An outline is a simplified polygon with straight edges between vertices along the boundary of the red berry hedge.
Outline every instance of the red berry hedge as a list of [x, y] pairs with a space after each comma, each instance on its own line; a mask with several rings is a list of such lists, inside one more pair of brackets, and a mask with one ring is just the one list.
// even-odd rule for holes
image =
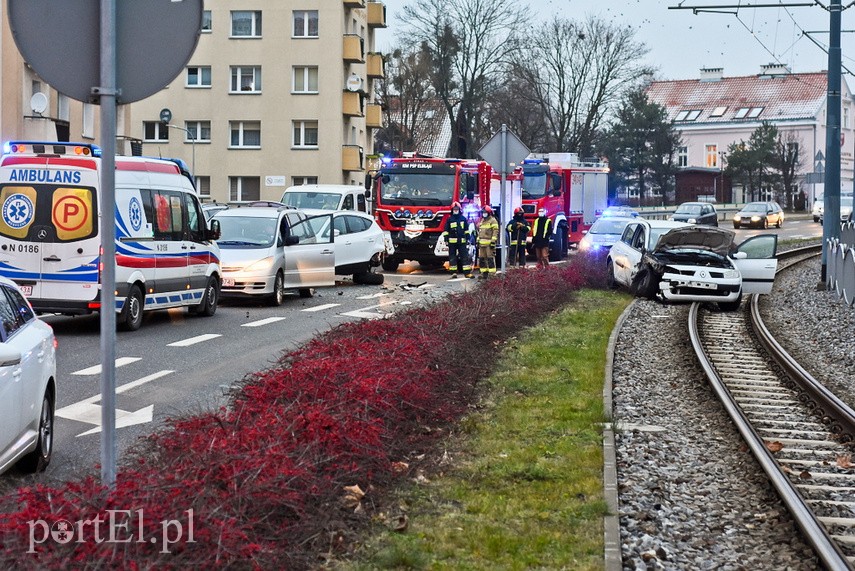
[[516, 270], [484, 283], [475, 290], [381, 320], [355, 322], [336, 327], [283, 357], [275, 368], [247, 377], [233, 395], [231, 406], [210, 413], [176, 419], [137, 446], [120, 469], [115, 490], [110, 494], [92, 478], [52, 487], [41, 485], [21, 489], [0, 501], [0, 569], [69, 569], [73, 568], [176, 569], [207, 567], [300, 569], [316, 565], [321, 555], [347, 548], [347, 536], [385, 487], [418, 467], [418, 461], [474, 401], [477, 381], [489, 374], [502, 341], [567, 303], [578, 288], [602, 277], [581, 258], [570, 265], [539, 271]]

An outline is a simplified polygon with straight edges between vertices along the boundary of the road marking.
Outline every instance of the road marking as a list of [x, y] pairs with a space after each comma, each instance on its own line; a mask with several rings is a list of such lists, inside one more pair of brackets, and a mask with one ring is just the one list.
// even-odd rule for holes
[[325, 304], [309, 308], [304, 309], [301, 311], [308, 312], [315, 312], [324, 310], [339, 306], [342, 304], [332, 303], [328, 303], [330, 304]]
[[389, 301], [382, 303], [357, 310], [343, 313], [340, 315], [368, 319], [374, 319], [385, 318], [393, 312], [385, 313], [368, 311], [368, 310], [398, 303], [395, 301]]
[[257, 327], [281, 321], [287, 319], [284, 317], [271, 317], [256, 321], [247, 323], [240, 325], [243, 327]]
[[389, 295], [388, 293], [374, 293], [376, 294], [365, 295], [356, 297], [355, 299], [364, 300], [368, 299], [372, 299], [384, 296]]
[[169, 347], [185, 347], [194, 345], [203, 342], [216, 338], [221, 337], [221, 334], [204, 334], [197, 336], [193, 337], [180, 341], [168, 344]]
[[[99, 394], [60, 409], [55, 412], [55, 416], [88, 424], [92, 424], [96, 427], [77, 435], [79, 437], [100, 432], [101, 428], [101, 406], [93, 403], [100, 401], [102, 395]], [[120, 428], [150, 422], [153, 418], [153, 405], [149, 405], [133, 412], [116, 409], [116, 428]], [[135, 388], [173, 373], [173, 370], [163, 370], [120, 386], [116, 388], [116, 394], [121, 394]]]
[[[102, 369], [101, 365], [94, 366], [71, 373], [73, 375], [79, 375], [83, 376], [90, 375], [96, 375], [100, 374]], [[115, 367], [118, 368], [141, 360], [141, 358], [131, 357], [122, 357], [115, 360]]]

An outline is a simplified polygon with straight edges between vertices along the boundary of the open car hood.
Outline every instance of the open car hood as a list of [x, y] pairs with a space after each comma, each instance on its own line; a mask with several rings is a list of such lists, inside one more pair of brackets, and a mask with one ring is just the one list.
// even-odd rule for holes
[[735, 233], [729, 230], [714, 227], [692, 226], [673, 229], [662, 235], [653, 251], [655, 253], [671, 251], [677, 249], [699, 249], [714, 252], [722, 256], [727, 256], [734, 241]]

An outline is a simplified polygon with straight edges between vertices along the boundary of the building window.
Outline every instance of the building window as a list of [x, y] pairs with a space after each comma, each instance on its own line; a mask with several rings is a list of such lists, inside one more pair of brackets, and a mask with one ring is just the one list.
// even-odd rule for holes
[[210, 198], [210, 176], [196, 176], [195, 179], [197, 192], [200, 198]]
[[684, 121], [695, 121], [699, 116], [702, 110], [683, 110], [678, 113], [675, 119], [675, 121], [679, 122]]
[[848, 106], [848, 105], [843, 107], [842, 118], [842, 127], [848, 129], [849, 127], [850, 110]]
[[186, 87], [211, 87], [211, 66], [189, 66], [187, 70]]
[[296, 186], [312, 184], [318, 184], [318, 176], [293, 176], [292, 179], [292, 186]]
[[261, 37], [262, 33], [262, 18], [261, 11], [231, 11], [231, 37]]
[[688, 167], [688, 146], [682, 146], [678, 147], [677, 158], [677, 167]]
[[204, 142], [209, 143], [211, 140], [211, 126], [210, 121], [188, 121], [184, 123], [187, 130], [186, 134], [185, 142]]
[[201, 32], [204, 33], [210, 33], [212, 30], [212, 15], [211, 10], [204, 10], [203, 13]]
[[230, 124], [230, 148], [260, 148], [261, 144], [260, 135], [260, 121], [232, 121]]
[[750, 108], [744, 107], [743, 108], [739, 108], [736, 112], [734, 118], [739, 119], [744, 118], [747, 114]]
[[83, 116], [82, 135], [84, 138], [93, 139], [95, 138], [95, 105], [86, 103], [83, 104]]
[[318, 67], [304, 66], [293, 67], [293, 93], [318, 93]]
[[293, 34], [294, 37], [307, 37], [316, 38], [319, 34], [319, 24], [318, 11], [314, 10], [305, 11], [293, 11], [293, 23], [294, 21]]
[[727, 106], [718, 106], [710, 113], [710, 117], [722, 117], [725, 113], [727, 109]]
[[705, 145], [705, 166], [708, 168], [718, 168], [718, 156], [717, 145], [714, 144], [710, 145]]
[[235, 66], [231, 68], [231, 76], [230, 93], [261, 93], [261, 66]]
[[233, 202], [238, 202], [255, 201], [260, 200], [260, 177], [253, 177], [237, 176], [235, 177], [229, 177], [229, 200]]
[[763, 110], [765, 108], [761, 107], [752, 107], [749, 111], [747, 115], [748, 118], [755, 118], [759, 116]]
[[303, 148], [318, 148], [318, 121], [293, 121], [293, 146]]
[[143, 139], [147, 142], [168, 142], [169, 138], [168, 134], [169, 130], [166, 123], [164, 123], [157, 121], [147, 121], [143, 123]]
[[70, 98], [64, 94], [58, 93], [57, 98], [57, 115], [58, 119], [66, 121], [70, 121]]

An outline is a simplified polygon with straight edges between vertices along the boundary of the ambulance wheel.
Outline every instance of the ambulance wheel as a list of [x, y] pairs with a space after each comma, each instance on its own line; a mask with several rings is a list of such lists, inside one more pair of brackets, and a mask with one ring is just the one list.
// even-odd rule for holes
[[217, 310], [219, 295], [219, 283], [214, 276], [210, 276], [208, 279], [202, 301], [196, 309], [196, 314], [201, 316], [208, 317], [213, 316]]
[[142, 324], [144, 301], [142, 292], [138, 285], [132, 285], [130, 289], [121, 312], [119, 322], [121, 329], [125, 331], [135, 331], [139, 329]]

